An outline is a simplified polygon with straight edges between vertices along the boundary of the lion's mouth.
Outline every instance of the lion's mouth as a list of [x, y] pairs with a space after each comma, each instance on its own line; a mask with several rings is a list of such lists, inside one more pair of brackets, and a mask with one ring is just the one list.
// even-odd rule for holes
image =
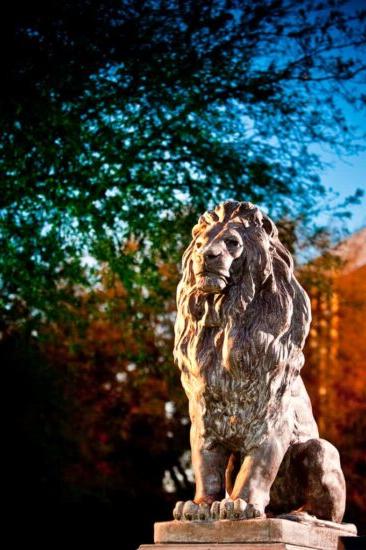
[[220, 292], [226, 287], [228, 282], [227, 277], [222, 274], [211, 272], [206, 272], [201, 272], [196, 275], [196, 287], [203, 292], [207, 293], [211, 293]]

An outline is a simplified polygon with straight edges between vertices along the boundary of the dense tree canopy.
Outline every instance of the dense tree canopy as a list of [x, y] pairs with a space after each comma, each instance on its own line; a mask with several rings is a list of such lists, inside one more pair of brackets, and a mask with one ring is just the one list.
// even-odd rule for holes
[[305, 225], [312, 218], [325, 191], [319, 180], [319, 161], [313, 145], [322, 144], [347, 153], [353, 140], [343, 108], [345, 101], [360, 109], [366, 100], [357, 79], [364, 74], [365, 13], [341, 1], [316, 2], [284, 0], [251, 1], [107, 0], [101, 3], [81, 0], [74, 2], [51, 2], [46, 9], [36, 2], [24, 7], [15, 2], [10, 20], [4, 21], [4, 34], [10, 53], [4, 64], [5, 84], [1, 90], [1, 161], [2, 185], [0, 219], [2, 291], [6, 303], [21, 298], [34, 312], [55, 311], [54, 305], [67, 297], [64, 286], [68, 281], [85, 282], [92, 270], [82, 266], [88, 256], [108, 262], [129, 291], [158, 286], [157, 265], [168, 257], [175, 260], [198, 212], [223, 198], [248, 199], [265, 206], [275, 219], [288, 218]]

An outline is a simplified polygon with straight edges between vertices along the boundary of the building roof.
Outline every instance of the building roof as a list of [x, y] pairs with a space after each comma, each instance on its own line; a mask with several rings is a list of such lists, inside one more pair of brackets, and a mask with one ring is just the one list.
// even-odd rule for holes
[[366, 227], [354, 233], [344, 240], [339, 243], [334, 249], [334, 253], [340, 256], [341, 259], [345, 261], [345, 264], [342, 270], [343, 273], [348, 273], [358, 269], [366, 264]]

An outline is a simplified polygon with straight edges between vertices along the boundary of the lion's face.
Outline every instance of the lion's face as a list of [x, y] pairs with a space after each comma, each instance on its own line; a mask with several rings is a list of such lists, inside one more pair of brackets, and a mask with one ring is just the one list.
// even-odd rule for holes
[[234, 225], [218, 223], [209, 227], [199, 235], [195, 243], [192, 256], [193, 264], [193, 271], [195, 276], [196, 288], [206, 293], [216, 293], [220, 292], [225, 288], [229, 281], [233, 271], [239, 263], [243, 253], [243, 241], [238, 229]]

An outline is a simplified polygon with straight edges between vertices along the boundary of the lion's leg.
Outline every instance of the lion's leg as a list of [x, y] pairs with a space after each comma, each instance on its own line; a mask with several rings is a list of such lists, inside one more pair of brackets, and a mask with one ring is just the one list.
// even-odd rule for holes
[[295, 445], [292, 451], [291, 464], [292, 462], [292, 470], [297, 477], [304, 480], [304, 488], [303, 493], [305, 502], [298, 511], [306, 512], [319, 518], [337, 522], [341, 522], [344, 514], [346, 493], [344, 476], [341, 468], [339, 454], [336, 448], [330, 443], [323, 439], [311, 439], [305, 442]]
[[197, 519], [207, 519], [210, 515], [210, 506], [213, 502], [223, 498], [225, 494], [225, 472], [229, 456], [229, 452], [220, 445], [211, 445], [208, 449], [205, 445], [205, 442], [196, 426], [192, 423], [191, 432], [191, 440], [192, 464], [195, 476], [196, 488], [194, 500], [185, 502], [178, 502], [175, 507], [173, 514], [176, 519], [194, 520]]
[[241, 463], [240, 456], [240, 452], [232, 452], [229, 458], [225, 474], [225, 487], [227, 495], [231, 495], [233, 490], [236, 478], [240, 470]]
[[210, 504], [215, 500], [223, 497], [225, 493], [225, 471], [228, 458], [228, 452], [221, 447], [216, 447], [209, 450], [202, 450], [198, 448], [192, 450], [192, 463], [195, 475], [196, 483], [196, 490], [194, 500], [195, 503], [199, 504], [204, 502]]
[[240, 498], [247, 502], [247, 507], [245, 513], [246, 518], [265, 516], [265, 509], [269, 502], [270, 488], [276, 476], [285, 453], [288, 447], [288, 437], [283, 437], [283, 433], [281, 438], [274, 436], [268, 438], [266, 442], [261, 445], [245, 458], [235, 482], [234, 488], [231, 494], [231, 499], [234, 500]]

